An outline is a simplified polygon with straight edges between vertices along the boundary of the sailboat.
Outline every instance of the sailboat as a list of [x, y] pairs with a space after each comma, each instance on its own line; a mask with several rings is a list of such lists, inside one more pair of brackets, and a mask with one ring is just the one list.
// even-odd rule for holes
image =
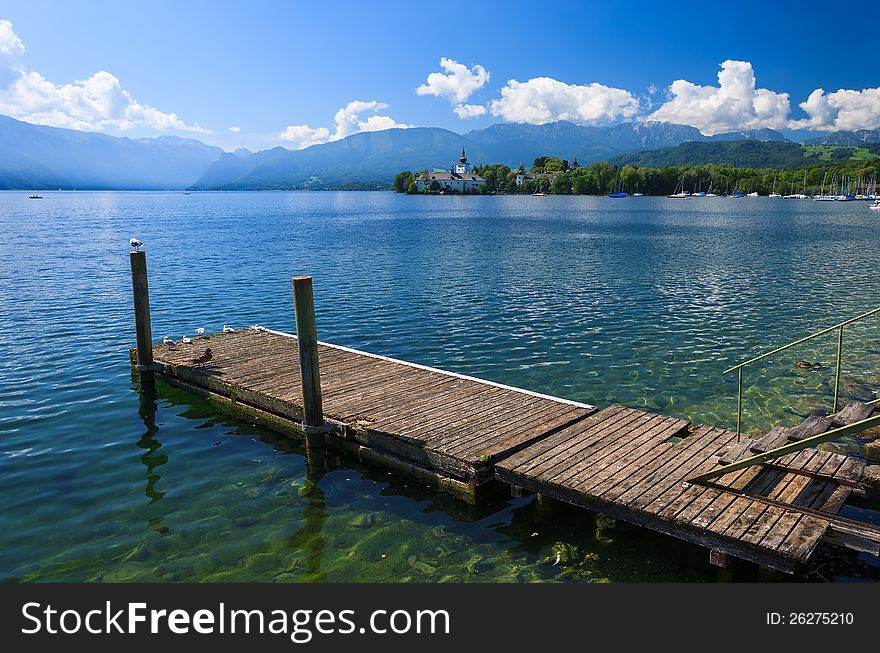
[[739, 188], [739, 179], [737, 179], [734, 189], [734, 192], [730, 194], [729, 195], [730, 198], [741, 198], [745, 197], [745, 194], [739, 191], [738, 186]]
[[633, 197], [642, 197], [643, 195], [643, 193], [639, 192], [639, 188], [638, 181], [636, 185], [636, 190], [633, 194]]
[[802, 193], [793, 193], [789, 195], [784, 196], [783, 199], [810, 199], [810, 196], [806, 194], [806, 180], [807, 174], [806, 169], [804, 172], [803, 189]]
[[712, 190], [712, 183], [711, 180], [709, 186], [705, 195], [707, 197], [717, 197], [717, 194], [713, 193]]
[[623, 192], [622, 187], [622, 182], [619, 178], [619, 173], [615, 179], [615, 186], [616, 190], [614, 192], [607, 194], [607, 197], [616, 199], [628, 197], [630, 195], [626, 192]]
[[771, 194], [769, 194], [770, 199], [771, 198], [782, 198], [781, 194], [776, 192], [776, 187], [778, 176], [778, 174], [774, 179], [773, 188]]
[[674, 194], [667, 195], [668, 198], [675, 199], [686, 199], [690, 197], [688, 193], [683, 190], [684, 177], [684, 173], [683, 173], [680, 181], [676, 187]]
[[[827, 171], [823, 177], [822, 186], [821, 184], [820, 194], [813, 197], [813, 201], [834, 201], [835, 197], [829, 192], [827, 195], [825, 192], [825, 185], [827, 178]], [[831, 183], [834, 184], [834, 176]], [[830, 186], [829, 189], [830, 192]]]

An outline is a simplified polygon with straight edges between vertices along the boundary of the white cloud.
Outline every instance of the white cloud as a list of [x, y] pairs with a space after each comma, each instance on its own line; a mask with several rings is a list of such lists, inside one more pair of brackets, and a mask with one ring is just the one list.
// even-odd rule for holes
[[501, 98], [494, 100], [490, 103], [491, 114], [509, 121], [539, 124], [560, 120], [566, 120], [578, 123], [593, 123], [634, 117], [638, 110], [639, 103], [636, 97], [628, 91], [598, 84], [578, 85], [568, 84], [548, 77], [539, 77], [523, 82], [511, 79], [501, 91]]
[[239, 126], [231, 126], [227, 128], [229, 132], [237, 134], [242, 130]]
[[278, 136], [283, 140], [293, 142], [296, 149], [303, 149], [312, 145], [328, 142], [331, 138], [331, 133], [326, 127], [312, 128], [308, 125], [305, 124], [301, 125], [290, 125]]
[[431, 95], [447, 99], [451, 103], [461, 105], [475, 92], [484, 86], [490, 80], [490, 73], [482, 66], [478, 64], [469, 69], [467, 66], [449, 58], [440, 58], [439, 66], [444, 72], [434, 72], [429, 74], [425, 84], [420, 85], [415, 91], [420, 95]]
[[654, 112], [647, 116], [646, 120], [688, 125], [695, 127], [707, 135], [744, 129], [770, 128], [779, 129], [787, 127], [790, 110], [788, 94], [757, 88], [754, 71], [750, 62], [727, 60], [721, 64], [721, 70], [718, 74], [719, 86], [700, 86], [684, 80], [676, 80], [668, 88], [669, 99]]
[[[356, 133], [385, 130], [395, 128], [410, 128], [414, 125], [403, 123], [399, 123], [389, 116], [376, 114], [377, 111], [388, 108], [387, 104], [374, 100], [370, 101], [354, 100], [338, 110], [334, 117], [334, 132], [325, 127], [314, 128], [306, 124], [289, 126], [278, 136], [283, 140], [293, 142], [295, 149], [303, 149], [312, 145], [339, 140]], [[364, 120], [361, 119], [361, 114], [368, 111], [374, 112]]]
[[487, 109], [484, 105], [462, 104], [458, 104], [453, 109], [457, 116], [462, 119], [478, 117], [487, 113]]
[[810, 117], [800, 120], [795, 120], [790, 123], [791, 128], [805, 128], [826, 131], [870, 129], [880, 129], [880, 88], [870, 88], [859, 91], [842, 89], [835, 92], [827, 93], [820, 88], [813, 91], [805, 102], [799, 105]]
[[198, 124], [189, 125], [173, 113], [165, 113], [151, 106], [139, 103], [110, 72], [100, 71], [85, 79], [59, 85], [48, 80], [39, 73], [27, 68], [17, 60], [25, 48], [7, 20], [0, 20], [0, 113], [34, 123], [85, 130], [102, 130], [109, 129], [126, 130], [136, 126], [143, 126], [162, 131], [172, 130], [205, 133], [211, 132]]

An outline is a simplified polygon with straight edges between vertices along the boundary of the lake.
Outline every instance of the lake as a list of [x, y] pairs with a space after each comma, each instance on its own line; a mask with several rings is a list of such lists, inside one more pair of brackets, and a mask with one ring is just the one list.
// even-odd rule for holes
[[[256, 324], [293, 332], [292, 275], [313, 274], [318, 330], [322, 340], [602, 406], [616, 402], [726, 427], [735, 426], [736, 378], [720, 372], [733, 363], [880, 305], [880, 229], [867, 204], [753, 199], [700, 199], [497, 196], [434, 197], [373, 193], [222, 193], [58, 192], [30, 201], [26, 192], [0, 192], [0, 476], [4, 507], [0, 537], [0, 581], [701, 581], [753, 579], [752, 568], [720, 572], [708, 563], [706, 550], [555, 502], [495, 496], [472, 507], [377, 467], [336, 455], [311, 469], [297, 443], [222, 413], [207, 401], [160, 383], [156, 396], [144, 396], [127, 360], [134, 337], [127, 241], [134, 235], [147, 244], [154, 339]], [[777, 423], [792, 427], [813, 411], [830, 411], [836, 339], [832, 334], [746, 370], [744, 430], [766, 431]], [[880, 385], [879, 317], [847, 328], [844, 397], [868, 399]], [[820, 550], [800, 580], [880, 580], [880, 565], [872, 558]], [[823, 363], [819, 371], [795, 369], [798, 358]], [[834, 446], [862, 453], [860, 439]], [[551, 565], [562, 548], [569, 564]]]

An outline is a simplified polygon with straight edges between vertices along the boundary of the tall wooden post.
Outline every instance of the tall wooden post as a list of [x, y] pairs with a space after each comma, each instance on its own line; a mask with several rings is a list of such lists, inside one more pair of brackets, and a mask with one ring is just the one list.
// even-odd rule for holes
[[326, 430], [322, 405], [318, 351], [312, 282], [312, 276], [297, 276], [292, 279], [295, 309], [295, 315], [303, 396], [303, 430], [306, 436], [307, 447], [322, 446], [324, 441], [323, 434]]
[[142, 379], [152, 380], [153, 368], [153, 357], [149, 299], [146, 259], [145, 251], [131, 251], [130, 255], [137, 345], [138, 359], [138, 370]]

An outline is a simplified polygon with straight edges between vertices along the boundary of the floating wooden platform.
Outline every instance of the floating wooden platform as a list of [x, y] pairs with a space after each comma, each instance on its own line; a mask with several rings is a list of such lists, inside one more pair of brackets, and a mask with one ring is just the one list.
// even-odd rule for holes
[[688, 479], [718, 467], [719, 459], [737, 446], [735, 432], [704, 426], [690, 430], [686, 421], [612, 405], [495, 464], [499, 480], [711, 548], [715, 554], [730, 555], [784, 571], [793, 571], [806, 561], [823, 538], [863, 472], [863, 462], [847, 456], [809, 449], [723, 476], [712, 485], [691, 485]]
[[[851, 523], [836, 516], [862, 475], [864, 463], [847, 456], [810, 449], [727, 474], [708, 484], [690, 484], [688, 480], [721, 464], [831, 426], [835, 420], [814, 421], [795, 431], [775, 430], [759, 441], [745, 440], [737, 444], [734, 432], [708, 426], [692, 428], [687, 421], [615, 405], [599, 411], [587, 404], [562, 399], [321, 342], [318, 346], [324, 415], [335, 431], [327, 439], [354, 450], [361, 456], [428, 479], [468, 501], [475, 501], [477, 489], [495, 479], [711, 548], [716, 561], [732, 556], [791, 572], [808, 559], [820, 541], [827, 538], [860, 550], [878, 552], [880, 529]], [[190, 344], [154, 345], [155, 369], [171, 383], [208, 395], [268, 420], [283, 430], [297, 430], [303, 417], [297, 338], [287, 333], [252, 328], [194, 338]], [[841, 412], [847, 419], [860, 417], [865, 411], [856, 407]], [[212, 353], [210, 362], [196, 363], [209, 347]]]
[[[514, 453], [595, 411], [588, 405], [320, 342], [319, 353], [324, 415], [335, 423], [344, 442], [356, 446], [361, 454], [433, 476], [454, 493], [472, 500], [476, 487], [493, 479], [492, 463]], [[231, 333], [220, 333], [193, 338], [192, 344], [154, 345], [154, 361], [168, 380], [288, 421], [291, 427], [302, 420], [302, 392], [298, 362], [298, 342], [295, 336], [267, 330], [244, 329]], [[192, 362], [210, 347], [213, 359], [203, 365]]]

